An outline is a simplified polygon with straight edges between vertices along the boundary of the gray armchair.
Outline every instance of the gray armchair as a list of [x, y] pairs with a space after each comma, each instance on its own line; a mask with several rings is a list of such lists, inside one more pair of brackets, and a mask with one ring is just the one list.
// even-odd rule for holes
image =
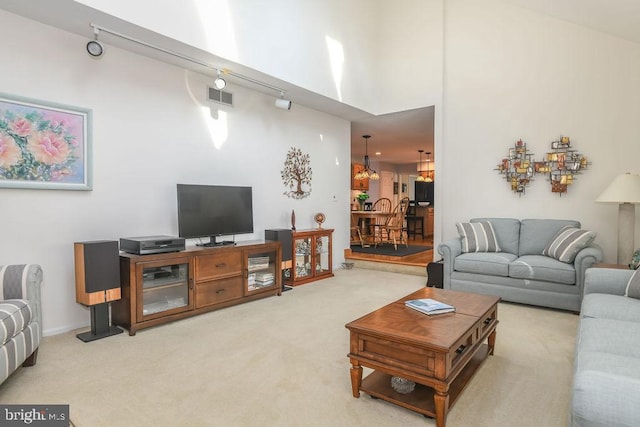
[[0, 383], [4, 382], [19, 366], [33, 366], [36, 362], [38, 348], [42, 337], [41, 288], [43, 274], [40, 266], [33, 264], [13, 265], [0, 266], [0, 337], [2, 345], [0, 347]]

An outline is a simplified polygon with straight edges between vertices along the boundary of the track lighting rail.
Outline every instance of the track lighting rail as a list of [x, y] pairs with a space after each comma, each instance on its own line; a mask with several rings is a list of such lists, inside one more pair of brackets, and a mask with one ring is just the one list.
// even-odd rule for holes
[[225, 74], [233, 77], [274, 91], [278, 93], [282, 96], [286, 91], [280, 88], [242, 74], [240, 74], [228, 69], [218, 68], [195, 58], [167, 49], [124, 34], [116, 31], [105, 28], [91, 22], [89, 27], [93, 28], [96, 40], [96, 42], [100, 31], [126, 40], [155, 50], [201, 66], [219, 73]]

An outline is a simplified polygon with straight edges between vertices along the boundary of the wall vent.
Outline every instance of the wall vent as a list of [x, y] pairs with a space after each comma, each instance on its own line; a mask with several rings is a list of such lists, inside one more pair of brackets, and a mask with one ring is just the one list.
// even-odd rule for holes
[[230, 106], [233, 106], [233, 94], [229, 92], [222, 91], [208, 86], [208, 100], [218, 103]]

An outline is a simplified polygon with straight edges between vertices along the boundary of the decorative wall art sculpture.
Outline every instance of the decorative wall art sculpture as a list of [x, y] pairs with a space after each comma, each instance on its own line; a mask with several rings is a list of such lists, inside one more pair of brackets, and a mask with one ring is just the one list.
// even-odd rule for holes
[[506, 180], [510, 183], [512, 191], [522, 195], [534, 176], [532, 155], [527, 148], [526, 143], [520, 139], [516, 142], [514, 147], [509, 149], [508, 156], [502, 159], [501, 163], [496, 166], [499, 173], [505, 175]]
[[579, 174], [591, 164], [586, 157], [571, 147], [569, 136], [561, 136], [560, 139], [551, 143], [551, 151], [547, 152], [545, 158], [542, 162], [535, 162], [534, 167], [536, 173], [542, 173], [547, 174], [551, 183], [551, 191], [560, 195], [567, 192], [568, 186], [574, 183], [575, 175]]
[[561, 136], [560, 139], [551, 143], [551, 151], [547, 152], [542, 161], [533, 161], [533, 154], [528, 151], [526, 144], [521, 139], [516, 142], [514, 147], [509, 149], [508, 156], [502, 159], [501, 163], [497, 165], [498, 172], [504, 175], [512, 190], [520, 195], [524, 194], [527, 185], [532, 181], [534, 174], [548, 174], [548, 178], [551, 183], [551, 192], [561, 194], [566, 193], [569, 185], [573, 184], [575, 175], [579, 174], [591, 164], [586, 157], [571, 147], [569, 136]]
[[[289, 189], [282, 194], [295, 199], [301, 199], [309, 196], [311, 192], [311, 188], [312, 170], [310, 164], [310, 155], [302, 153], [300, 149], [292, 147], [287, 154], [284, 164], [284, 169], [280, 172], [284, 185]], [[303, 189], [303, 185], [308, 185], [308, 190]]]

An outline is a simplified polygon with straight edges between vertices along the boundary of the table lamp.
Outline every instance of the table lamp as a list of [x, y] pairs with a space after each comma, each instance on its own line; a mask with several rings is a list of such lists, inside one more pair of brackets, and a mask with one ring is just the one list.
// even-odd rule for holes
[[616, 177], [612, 183], [602, 192], [596, 200], [596, 202], [607, 203], [616, 203], [619, 205], [618, 218], [618, 232], [617, 263], [628, 265], [631, 260], [634, 249], [635, 219], [635, 204], [640, 203], [640, 174], [625, 173]]

